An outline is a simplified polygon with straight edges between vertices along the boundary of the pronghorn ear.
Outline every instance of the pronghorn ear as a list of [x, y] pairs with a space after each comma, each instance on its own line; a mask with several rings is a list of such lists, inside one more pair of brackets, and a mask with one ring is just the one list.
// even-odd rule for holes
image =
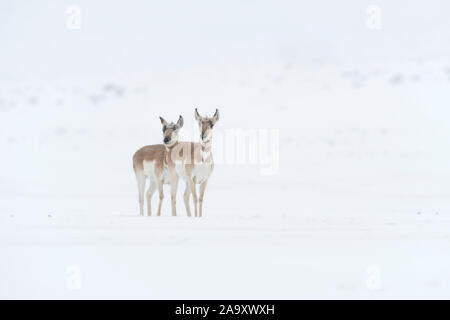
[[198, 112], [197, 108], [195, 108], [195, 118], [198, 122], [199, 121], [202, 119], [199, 113]]
[[216, 111], [214, 115], [212, 121], [213, 119], [214, 124], [215, 123], [219, 120], [219, 111], [217, 108]]
[[183, 127], [184, 123], [184, 120], [182, 116], [180, 114], [179, 119], [177, 123], [177, 127], [179, 128]]
[[168, 124], [166, 120], [164, 118], [160, 117], [159, 117], [161, 122], [163, 126], [167, 126]]

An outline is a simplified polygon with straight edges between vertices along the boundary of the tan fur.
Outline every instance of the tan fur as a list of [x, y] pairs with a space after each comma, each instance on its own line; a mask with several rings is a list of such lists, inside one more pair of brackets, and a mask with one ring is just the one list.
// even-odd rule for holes
[[[186, 181], [186, 189], [184, 195], [184, 201], [188, 217], [191, 216], [189, 201], [190, 196], [192, 193], [194, 203], [195, 215], [202, 217], [202, 208], [204, 195], [209, 178], [214, 168], [214, 164], [211, 151], [212, 128], [219, 119], [218, 109], [212, 118], [199, 116], [196, 108], [195, 113], [195, 117], [199, 124], [201, 135], [201, 143], [187, 142], [178, 142], [178, 131], [183, 125], [183, 120], [181, 116], [177, 123], [169, 123], [160, 117], [163, 128], [164, 144], [147, 146], [140, 149], [133, 155], [133, 166], [137, 179], [139, 194], [140, 214], [143, 215], [143, 210], [145, 183], [148, 178], [150, 181], [150, 186], [147, 192], [147, 196], [148, 214], [151, 215], [151, 208], [150, 203], [153, 193], [158, 189], [160, 196], [160, 200], [158, 208], [158, 217], [160, 214], [162, 201], [164, 197], [163, 192], [163, 183], [170, 184], [171, 188], [172, 215], [176, 217], [176, 195], [179, 177]], [[197, 195], [195, 184], [200, 184], [199, 197]]]
[[138, 170], [143, 170], [143, 160], [149, 161], [153, 161], [157, 164], [158, 172], [159, 172], [158, 177], [162, 170], [164, 164], [164, 160], [166, 155], [166, 150], [165, 146], [161, 144], [156, 144], [158, 145], [153, 145], [145, 146], [140, 149], [134, 154], [133, 159], [133, 167], [135, 172]]
[[[160, 195], [160, 200], [157, 213], [159, 217], [161, 213], [161, 207], [163, 198], [164, 198], [162, 186], [163, 183], [162, 176], [166, 154], [166, 150], [165, 145], [159, 144], [157, 145], [151, 145], [143, 147], [136, 152], [133, 157], [133, 168], [135, 172], [138, 185], [139, 196], [140, 214], [142, 217], [144, 213], [143, 207], [144, 203], [144, 195], [146, 180], [150, 180], [150, 185], [146, 195], [148, 216], [151, 216], [151, 199], [157, 187]], [[144, 162], [151, 164], [153, 164], [153, 172], [149, 175], [144, 169]]]
[[[186, 189], [184, 195], [184, 202], [188, 216], [191, 216], [189, 201], [190, 195], [192, 194], [194, 203], [195, 217], [203, 215], [202, 208], [204, 195], [209, 178], [213, 171], [214, 167], [214, 163], [211, 151], [212, 128], [219, 119], [219, 114], [217, 109], [214, 116], [210, 118], [206, 117], [201, 117], [196, 108], [195, 113], [195, 117], [198, 122], [201, 135], [201, 143], [187, 142], [180, 142], [168, 148], [167, 161], [170, 172], [175, 171], [177, 176], [186, 182]], [[197, 197], [196, 184], [200, 184], [199, 193]]]
[[[202, 216], [202, 209], [203, 197], [208, 179], [214, 168], [214, 164], [212, 156], [209, 148], [209, 157], [203, 157], [205, 151], [205, 147], [202, 143], [186, 142], [178, 142], [167, 149], [167, 164], [170, 172], [176, 172], [177, 177], [183, 179], [186, 183], [186, 189], [184, 195], [184, 201], [188, 217], [191, 213], [189, 205], [189, 198], [192, 193], [194, 202], [195, 216]], [[196, 184], [200, 184], [200, 197], [198, 197], [195, 186]], [[200, 171], [203, 175], [198, 175]], [[198, 210], [198, 202], [199, 204], [200, 210]]]
[[158, 215], [160, 217], [162, 201], [164, 197], [163, 190], [163, 184], [171, 184], [171, 190], [172, 215], [176, 217], [176, 195], [178, 180], [175, 170], [170, 170], [167, 163], [168, 146], [172, 146], [178, 144], [178, 131], [183, 125], [183, 119], [181, 115], [177, 123], [169, 123], [160, 117], [163, 128], [164, 145], [162, 144], [146, 146], [138, 150], [133, 157], [133, 167], [136, 177], [138, 186], [139, 196], [140, 215], [144, 216], [143, 204], [144, 206], [144, 195], [146, 180], [150, 180], [150, 185], [146, 194], [148, 210], [148, 215], [151, 216], [151, 199], [156, 189], [158, 189], [160, 201], [158, 207]]

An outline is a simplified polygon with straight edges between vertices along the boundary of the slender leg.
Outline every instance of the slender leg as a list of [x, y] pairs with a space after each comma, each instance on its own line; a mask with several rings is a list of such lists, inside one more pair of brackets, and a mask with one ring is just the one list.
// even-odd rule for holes
[[202, 217], [202, 213], [203, 199], [206, 188], [208, 181], [209, 180], [206, 180], [200, 184], [199, 193], [199, 216]]
[[191, 214], [189, 200], [191, 192], [188, 183], [186, 183], [186, 186], [184, 194], [184, 201], [186, 210], [188, 217], [191, 217]]
[[192, 177], [187, 177], [187, 181], [189, 185], [191, 192], [193, 196], [194, 208], [195, 213], [195, 217], [199, 216], [198, 215], [197, 204], [197, 195], [195, 185], [193, 180]]
[[176, 199], [178, 184], [178, 177], [174, 174], [172, 174], [170, 178], [171, 186], [171, 200], [172, 212], [172, 216], [176, 216]]
[[146, 196], [147, 206], [148, 216], [151, 216], [151, 199], [153, 195], [157, 188], [157, 183], [151, 180], [150, 181], [150, 185], [148, 190], [147, 191]]
[[164, 197], [163, 188], [163, 182], [158, 177], [157, 182], [158, 189], [159, 195], [159, 202], [157, 214], [159, 217], [161, 214], [161, 210], [162, 202]]
[[141, 171], [137, 171], [136, 174], [137, 183], [138, 187], [139, 199], [140, 215], [143, 216], [144, 214], [144, 195], [146, 180], [144, 173]]

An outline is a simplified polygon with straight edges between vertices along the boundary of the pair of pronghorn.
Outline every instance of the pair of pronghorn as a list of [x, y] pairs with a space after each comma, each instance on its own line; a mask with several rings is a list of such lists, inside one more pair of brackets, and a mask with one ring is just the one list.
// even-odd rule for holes
[[[195, 118], [199, 125], [201, 142], [200, 143], [188, 142], [178, 142], [178, 136], [179, 130], [183, 125], [184, 122], [181, 114], [177, 123], [169, 123], [161, 117], [160, 118], [163, 128], [163, 144], [152, 145], [143, 147], [136, 152], [133, 157], [133, 166], [137, 180], [139, 195], [140, 216], [144, 215], [144, 195], [146, 179], [150, 179], [150, 185], [147, 191], [146, 196], [148, 212], [149, 217], [151, 214], [151, 199], [157, 188], [159, 195], [159, 202], [157, 214], [160, 217], [162, 201], [164, 197], [163, 190], [163, 184], [170, 184], [171, 188], [171, 197], [172, 215], [176, 217], [176, 199], [178, 182], [181, 177], [186, 183], [186, 189], [184, 195], [184, 201], [188, 217], [191, 216], [189, 201], [190, 196], [192, 192], [196, 218], [198, 211], [201, 218], [202, 212], [203, 199], [208, 180], [213, 170], [214, 166], [211, 150], [212, 129], [219, 118], [219, 112], [217, 108], [213, 117], [203, 117], [199, 115], [197, 109], [195, 109]], [[197, 197], [196, 184], [200, 184], [199, 193], [199, 197]]]

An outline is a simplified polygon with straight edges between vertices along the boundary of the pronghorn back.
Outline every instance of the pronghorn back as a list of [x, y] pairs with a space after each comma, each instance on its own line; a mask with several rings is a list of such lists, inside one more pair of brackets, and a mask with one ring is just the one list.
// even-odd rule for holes
[[133, 159], [133, 168], [135, 173], [139, 171], [144, 171], [144, 162], [155, 162], [155, 171], [162, 171], [163, 167], [164, 167], [164, 163], [166, 152], [165, 146], [161, 144], [156, 145], [151, 145], [145, 146], [140, 149], [134, 154]]

